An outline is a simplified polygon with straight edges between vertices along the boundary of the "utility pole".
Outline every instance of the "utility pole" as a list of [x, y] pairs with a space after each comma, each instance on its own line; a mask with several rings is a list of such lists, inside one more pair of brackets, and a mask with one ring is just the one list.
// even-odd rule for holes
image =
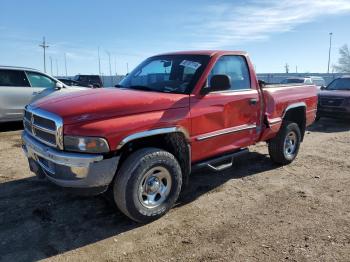
[[101, 68], [100, 53], [100, 49], [98, 46], [98, 63], [99, 71], [99, 75], [101, 75]]
[[51, 56], [49, 57], [50, 61], [51, 74], [53, 77], [53, 68], [52, 61], [52, 57]]
[[296, 66], [296, 73], [298, 73], [298, 66]]
[[42, 44], [38, 45], [43, 48], [43, 52], [44, 56], [43, 55], [44, 63], [44, 71], [46, 74], [46, 48], [47, 48], [50, 46], [46, 44], [45, 36], [44, 38], [43, 36], [43, 40]]
[[64, 53], [65, 69], [65, 74], [67, 78], [67, 64], [66, 57], [66, 53]]
[[328, 67], [327, 74], [329, 74], [330, 68], [331, 51], [332, 45], [332, 37], [333, 33], [331, 31], [329, 34], [330, 38], [329, 39], [329, 50], [328, 63]]
[[126, 63], [127, 75], [129, 72], [129, 70], [128, 63]]

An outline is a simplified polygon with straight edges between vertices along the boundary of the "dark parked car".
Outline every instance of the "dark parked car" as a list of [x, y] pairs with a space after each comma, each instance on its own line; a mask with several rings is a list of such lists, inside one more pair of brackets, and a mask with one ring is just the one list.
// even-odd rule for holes
[[343, 76], [345, 77], [338, 78], [334, 80], [326, 87], [321, 89], [319, 93], [318, 109], [317, 116], [318, 120], [321, 117], [344, 118], [350, 118], [350, 76]]
[[84, 84], [74, 80], [63, 78], [59, 78], [57, 79], [66, 85], [69, 86], [77, 86], [88, 87], [90, 86], [84, 85]]
[[98, 75], [76, 75], [73, 79], [73, 80], [78, 82], [85, 86], [90, 86], [96, 88], [98, 88], [103, 87], [103, 83], [101, 77]]

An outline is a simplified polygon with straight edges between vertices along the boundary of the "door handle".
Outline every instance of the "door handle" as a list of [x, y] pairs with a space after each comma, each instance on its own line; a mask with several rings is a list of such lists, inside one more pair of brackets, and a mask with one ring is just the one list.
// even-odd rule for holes
[[255, 98], [253, 98], [249, 100], [249, 105], [256, 105], [257, 103], [257, 99]]

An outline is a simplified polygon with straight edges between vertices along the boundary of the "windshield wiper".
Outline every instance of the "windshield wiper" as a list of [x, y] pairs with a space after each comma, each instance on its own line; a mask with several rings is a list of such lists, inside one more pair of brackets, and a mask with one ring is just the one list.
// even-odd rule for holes
[[142, 85], [132, 85], [125, 88], [134, 89], [146, 91], [159, 91], [154, 89], [153, 89], [150, 87]]

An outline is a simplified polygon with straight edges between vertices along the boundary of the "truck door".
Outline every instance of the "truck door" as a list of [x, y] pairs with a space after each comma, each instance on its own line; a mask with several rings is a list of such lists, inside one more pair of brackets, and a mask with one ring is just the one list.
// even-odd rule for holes
[[32, 96], [32, 94], [28, 80], [25, 75], [24, 71], [19, 70], [5, 69], [1, 69], [0, 72], [0, 121], [14, 121], [21, 120], [23, 115], [24, 106], [29, 103]]
[[210, 92], [204, 95], [200, 95], [191, 97], [192, 139], [192, 150], [193, 148], [192, 161], [197, 161], [237, 149], [245, 147], [252, 144], [256, 133], [256, 128], [259, 116], [258, 111], [260, 104], [258, 91], [252, 87], [248, 65], [245, 57], [237, 55], [226, 55], [219, 58], [209, 75], [208, 80], [210, 84], [210, 78], [214, 75], [224, 74], [229, 76], [231, 84], [230, 90]]

